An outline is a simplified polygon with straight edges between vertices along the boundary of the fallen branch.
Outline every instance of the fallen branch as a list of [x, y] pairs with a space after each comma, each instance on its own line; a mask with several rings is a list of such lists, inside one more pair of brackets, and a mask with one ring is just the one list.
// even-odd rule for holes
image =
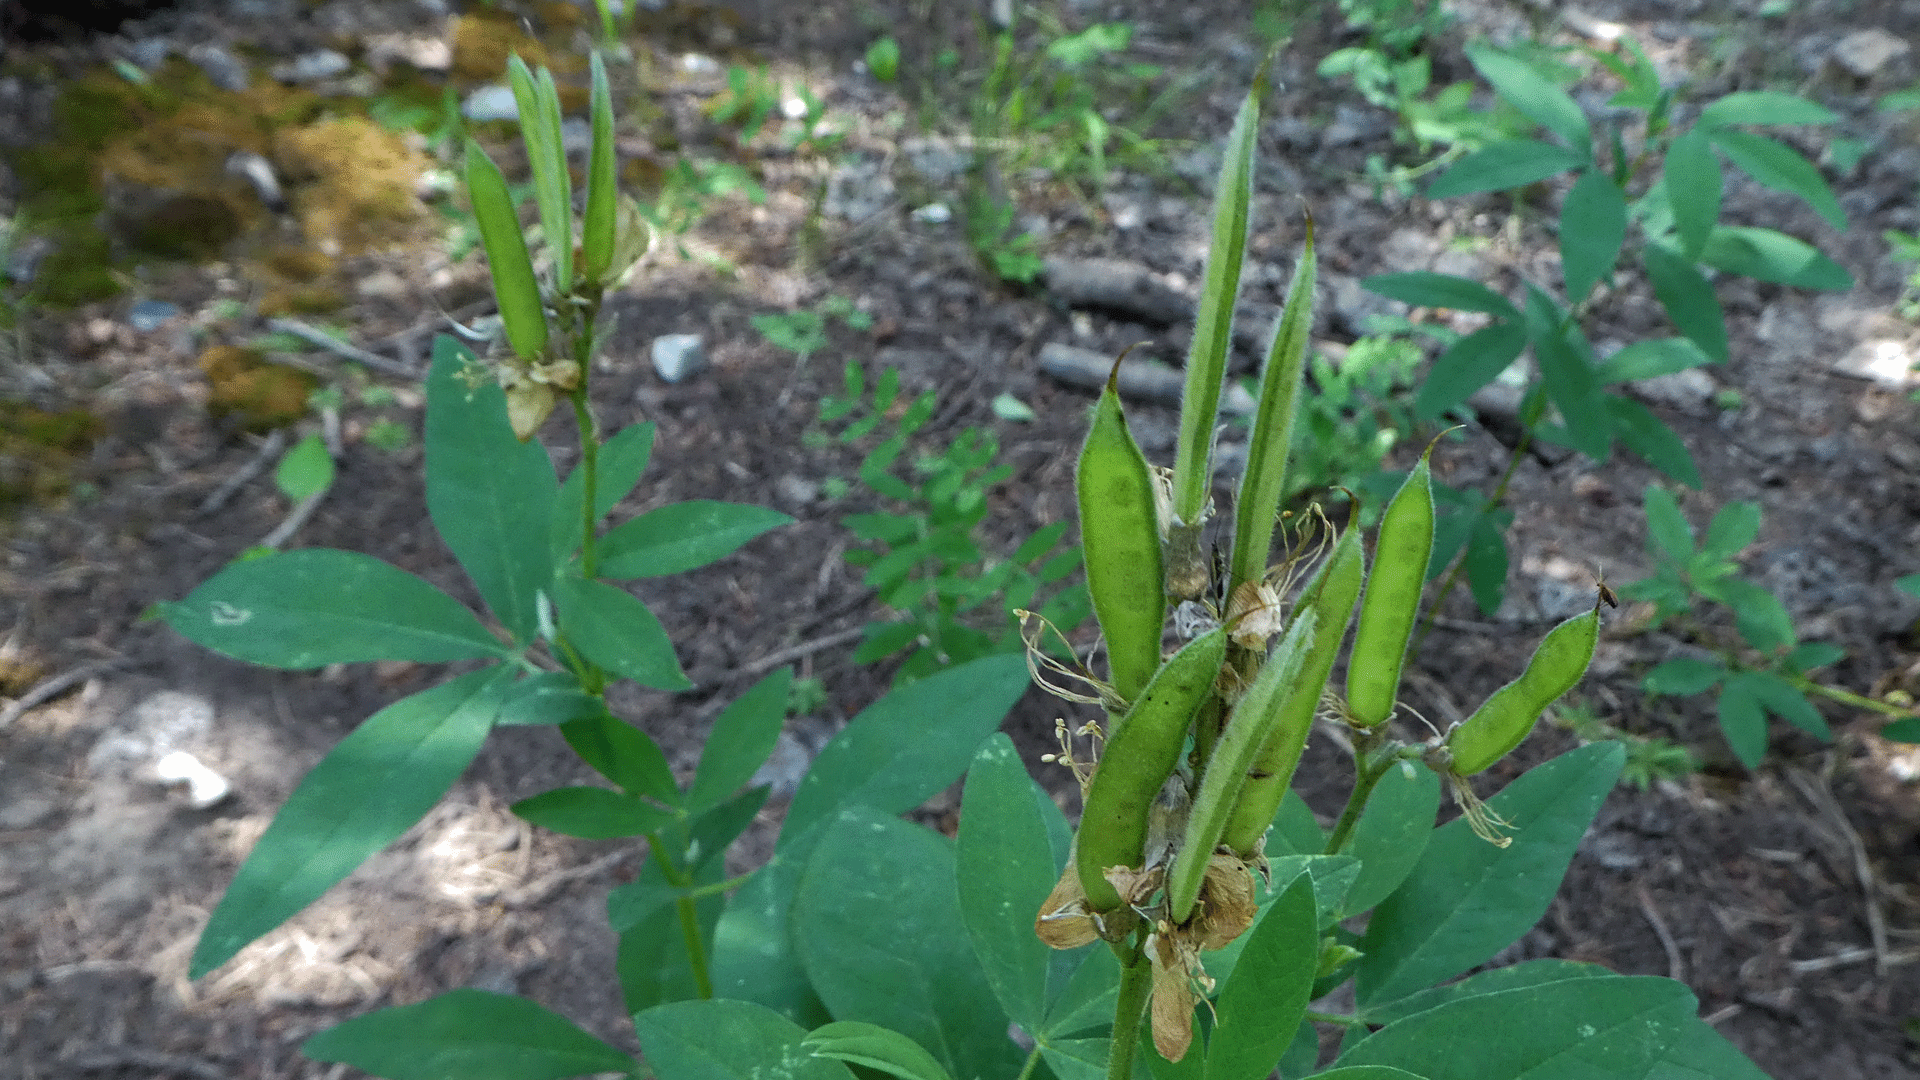
[[267, 324], [270, 330], [288, 334], [350, 361], [409, 380], [417, 381], [423, 376], [410, 366], [339, 340], [304, 322], [283, 317], [269, 319]]

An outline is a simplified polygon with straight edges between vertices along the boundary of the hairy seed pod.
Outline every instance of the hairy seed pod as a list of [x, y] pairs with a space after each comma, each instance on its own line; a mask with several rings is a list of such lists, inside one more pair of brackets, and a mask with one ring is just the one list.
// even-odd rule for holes
[[1561, 622], [1542, 640], [1521, 676], [1493, 693], [1481, 707], [1448, 734], [1445, 744], [1452, 757], [1452, 773], [1460, 777], [1475, 775], [1498, 761], [1523, 741], [1543, 711], [1580, 681], [1590, 663], [1596, 647], [1599, 618], [1597, 609]]
[[1122, 899], [1104, 873], [1109, 867], [1141, 867], [1151, 812], [1167, 780], [1177, 766], [1194, 712], [1211, 692], [1226, 652], [1226, 631], [1218, 628], [1188, 643], [1160, 668], [1108, 739], [1087, 790], [1075, 851], [1081, 883], [1093, 912], [1106, 913], [1121, 907]]
[[1107, 646], [1112, 684], [1121, 697], [1132, 702], [1142, 691], [1160, 664], [1160, 646], [1165, 613], [1164, 579], [1153, 483], [1146, 461], [1127, 428], [1112, 375], [1096, 406], [1093, 423], [1079, 458], [1076, 481], [1088, 593]]
[[548, 331], [542, 299], [516, 213], [500, 169], [477, 143], [467, 142], [465, 168], [469, 194], [488, 261], [507, 341], [516, 356], [530, 362], [541, 358], [547, 343]]
[[1362, 586], [1364, 556], [1358, 529], [1349, 529], [1335, 544], [1331, 553], [1304, 590], [1295, 610], [1315, 613], [1316, 631], [1309, 650], [1238, 796], [1220, 843], [1249, 862], [1261, 854], [1262, 841], [1288, 789], [1333, 666], [1345, 637]]
[[1365, 588], [1347, 675], [1348, 719], [1358, 727], [1372, 727], [1386, 720], [1392, 713], [1409, 639], [1417, 616], [1432, 549], [1435, 516], [1428, 461], [1425, 454], [1388, 505], [1379, 528], [1374, 560]]

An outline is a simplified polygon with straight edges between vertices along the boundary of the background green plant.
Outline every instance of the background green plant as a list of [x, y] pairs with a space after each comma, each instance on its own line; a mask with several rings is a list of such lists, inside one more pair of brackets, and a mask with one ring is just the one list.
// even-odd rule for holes
[[[1462, 276], [1423, 272], [1382, 274], [1364, 281], [1376, 293], [1414, 305], [1478, 313], [1488, 320], [1437, 357], [1416, 397], [1416, 414], [1434, 420], [1456, 411], [1476, 391], [1530, 353], [1521, 417], [1527, 434], [1511, 451], [1509, 472], [1449, 530], [1449, 544], [1435, 553], [1434, 574], [1454, 565], [1445, 587], [1467, 573], [1483, 610], [1491, 611], [1504, 593], [1504, 528], [1490, 528], [1513, 471], [1535, 440], [1552, 441], [1604, 463], [1616, 442], [1682, 484], [1699, 487], [1699, 473], [1679, 436], [1644, 405], [1610, 388], [1727, 359], [1725, 318], [1708, 273], [1736, 274], [1791, 287], [1844, 290], [1853, 284], [1847, 272], [1806, 242], [1769, 228], [1720, 223], [1723, 183], [1720, 155], [1760, 184], [1795, 195], [1838, 229], [1846, 219], [1818, 169], [1785, 143], [1749, 129], [1762, 126], [1831, 124], [1835, 114], [1801, 97], [1773, 91], [1738, 92], [1704, 103], [1689, 126], [1672, 124], [1677, 91], [1661, 85], [1656, 69], [1636, 44], [1625, 40], [1617, 53], [1588, 48], [1568, 52], [1603, 68], [1624, 87], [1608, 103], [1640, 114], [1634, 154], [1620, 126], [1596, 130], [1565, 88], [1567, 64], [1533, 50], [1504, 51], [1480, 42], [1467, 46], [1468, 57], [1504, 103], [1548, 137], [1501, 138], [1459, 158], [1428, 186], [1429, 199], [1510, 191], [1519, 210], [1535, 186], [1570, 175], [1557, 217], [1562, 273], [1558, 297], [1546, 283], [1523, 281], [1517, 300]], [[1625, 259], [1637, 265], [1678, 334], [1635, 342], [1605, 358], [1598, 356], [1585, 330]]]
[[[848, 563], [865, 571], [862, 581], [896, 617], [869, 623], [852, 660], [869, 664], [906, 651], [896, 679], [909, 682], [945, 667], [986, 656], [1022, 651], [1015, 611], [1035, 610], [1064, 632], [1077, 628], [1089, 612], [1083, 586], [1068, 581], [1081, 566], [1078, 546], [1062, 543], [1068, 524], [1060, 521], [1037, 530], [1005, 558], [991, 558], [978, 535], [990, 512], [989, 493], [1012, 475], [1012, 467], [997, 463], [998, 442], [990, 430], [969, 426], [940, 450], [919, 435], [938, 407], [933, 390], [902, 402], [898, 372], [887, 368], [869, 388], [859, 364], [847, 363], [842, 394], [822, 397], [819, 419], [824, 426], [844, 425], [833, 439], [846, 447], [869, 446], [855, 473], [860, 485], [897, 509], [846, 515], [840, 521], [864, 547], [847, 552]], [[844, 480], [830, 494], [837, 498], [849, 493]]]
[[[1711, 657], [1683, 656], [1667, 660], [1646, 673], [1641, 684], [1649, 693], [1678, 696], [1712, 693], [1721, 730], [1737, 758], [1750, 769], [1760, 764], [1768, 745], [1768, 717], [1778, 717], [1826, 743], [1833, 739], [1829, 726], [1812, 699], [1818, 697], [1899, 717], [1909, 711], [1817, 681], [1812, 674], [1843, 659], [1845, 650], [1826, 642], [1801, 642], [1789, 611], [1771, 591], [1745, 577], [1736, 558], [1758, 537], [1762, 517], [1758, 502], [1730, 502], [1716, 513], [1703, 536], [1698, 538], [1673, 496], [1658, 486], [1647, 488], [1645, 503], [1654, 575], [1622, 586], [1619, 595], [1653, 605], [1651, 628], [1675, 621], [1689, 638], [1711, 650]], [[1699, 612], [1704, 607], [1726, 609], [1738, 638], [1730, 640]]]

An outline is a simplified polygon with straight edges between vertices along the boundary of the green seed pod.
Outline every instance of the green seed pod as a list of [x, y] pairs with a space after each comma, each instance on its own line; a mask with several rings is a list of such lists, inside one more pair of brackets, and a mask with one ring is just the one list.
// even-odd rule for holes
[[477, 144], [469, 140], [466, 151], [466, 181], [493, 281], [507, 340], [514, 353], [525, 361], [539, 361], [547, 345], [548, 328], [541, 296], [516, 213], [500, 169]]
[[588, 191], [582, 225], [582, 275], [592, 286], [611, 286], [608, 272], [613, 265], [616, 246], [616, 222], [617, 200], [616, 159], [610, 89], [605, 64], [596, 50], [591, 57], [591, 107], [592, 139], [588, 171]]
[[1248, 862], [1260, 854], [1264, 837], [1288, 789], [1334, 663], [1345, 638], [1362, 585], [1364, 556], [1358, 529], [1349, 529], [1335, 544], [1333, 550], [1303, 591], [1296, 611], [1314, 613], [1317, 631], [1298, 674], [1280, 708], [1277, 720], [1249, 771], [1220, 843]]
[[1108, 867], [1141, 867], [1152, 806], [1179, 762], [1193, 713], [1212, 691], [1226, 652], [1226, 630], [1217, 628], [1188, 643], [1159, 669], [1107, 740], [1086, 793], [1076, 849], [1077, 870], [1091, 910], [1101, 914], [1121, 907], [1121, 896], [1104, 875]]
[[1347, 677], [1348, 719], [1358, 727], [1372, 727], [1386, 720], [1393, 711], [1406, 650], [1418, 613], [1433, 543], [1435, 517], [1428, 459], [1425, 454], [1385, 510], [1378, 533], [1375, 555], [1362, 602]]
[[1309, 608], [1299, 613], [1270, 653], [1231, 715], [1207, 765], [1187, 820], [1185, 836], [1166, 881], [1169, 916], [1174, 923], [1183, 923], [1192, 910], [1204, 876], [1254, 764], [1281, 719], [1281, 708], [1311, 652], [1316, 635], [1317, 613]]
[[1470, 776], [1485, 770], [1515, 748], [1528, 735], [1542, 712], [1580, 681], [1590, 663], [1596, 646], [1599, 617], [1597, 609], [1559, 623], [1541, 642], [1521, 676], [1496, 691], [1471, 716], [1448, 734], [1445, 744], [1452, 756], [1452, 772], [1458, 776]]
[[1076, 482], [1088, 592], [1107, 646], [1112, 681], [1117, 694], [1129, 701], [1136, 699], [1158, 668], [1165, 611], [1164, 580], [1153, 483], [1146, 461], [1130, 433], [1121, 410], [1113, 375], [1096, 406], [1093, 422], [1078, 462]]

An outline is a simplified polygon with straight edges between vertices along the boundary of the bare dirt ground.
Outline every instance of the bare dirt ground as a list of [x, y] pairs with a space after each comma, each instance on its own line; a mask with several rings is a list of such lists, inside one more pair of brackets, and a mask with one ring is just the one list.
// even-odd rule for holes
[[[304, 772], [363, 717], [440, 674], [411, 665], [268, 673], [203, 652], [139, 616], [154, 600], [179, 597], [285, 518], [287, 501], [261, 476], [210, 512], [202, 503], [257, 455], [259, 438], [215, 414], [198, 355], [261, 330], [251, 236], [210, 259], [149, 267], [116, 299], [36, 313], [5, 358], [0, 400], [87, 412], [100, 426], [25, 469], [28, 494], [0, 517], [6, 694], [73, 672], [73, 689], [0, 724], [0, 1078], [346, 1077], [297, 1055], [300, 1040], [351, 1015], [466, 985], [523, 993], [628, 1047], [601, 897], [632, 874], [640, 851], [535, 833], [506, 810], [514, 800], [585, 777], [552, 731], [504, 729], [438, 810], [309, 910], [197, 985], [184, 979], [193, 940], [234, 868]], [[660, 256], [615, 303], [620, 328], [595, 387], [603, 424], [659, 423], [653, 467], [623, 513], [696, 496], [773, 505], [800, 519], [709, 569], [645, 585], [697, 689], [681, 695], [627, 692], [614, 703], [684, 767], [754, 662], [801, 644], [801, 673], [823, 679], [827, 703], [792, 728], [803, 752], [885, 690], [888, 672], [850, 665], [845, 635], [877, 613], [844, 553], [839, 517], [869, 503], [823, 496], [820, 480], [852, 472], [850, 453], [804, 440], [848, 359], [939, 393], [934, 435], [991, 426], [1016, 474], [994, 492], [988, 539], [1003, 550], [1072, 509], [1071, 464], [1088, 395], [1037, 372], [1040, 347], [1055, 340], [1110, 353], [1167, 330], [991, 281], [958, 227], [909, 216], [928, 202], [959, 203], [961, 179], [931, 171], [913, 141], [962, 131], [951, 109], [984, 56], [973, 11], [921, 4], [667, 6], [631, 44], [650, 78], [626, 156], [666, 164], [678, 146], [736, 159], [756, 173], [768, 199], [715, 198], [682, 257]], [[1708, 759], [1703, 773], [1612, 796], [1547, 918], [1503, 959], [1558, 955], [1686, 981], [1713, 1022], [1776, 1078], [1920, 1076], [1908, 1025], [1920, 1008], [1920, 805], [1906, 761], [1869, 718], [1830, 708], [1834, 745], [1781, 731], [1763, 768], [1747, 773], [1726, 754], [1706, 705], [1645, 697], [1638, 676], [1687, 645], [1618, 618], [1580, 695], [1615, 727], [1682, 740]], [[1766, 527], [1743, 564], [1786, 599], [1804, 634], [1848, 649], [1831, 680], [1858, 692], [1910, 679], [1916, 610], [1889, 583], [1920, 568], [1920, 444], [1905, 387], [1837, 373], [1833, 364], [1858, 348], [1912, 349], [1914, 330], [1891, 315], [1904, 277], [1879, 235], [1915, 226], [1920, 154], [1911, 129], [1872, 105], [1893, 83], [1847, 81], [1822, 58], [1846, 31], [1878, 28], [1915, 43], [1916, 4], [1815, 1], [1763, 20], [1743, 2], [1597, 4], [1590, 14], [1624, 23], [1668, 71], [1708, 90], [1798, 88], [1843, 113], [1841, 131], [1876, 148], [1835, 183], [1853, 227], [1837, 234], [1792, 200], [1749, 184], [1729, 190], [1727, 218], [1806, 236], [1856, 275], [1854, 292], [1824, 297], [1740, 281], [1722, 283], [1734, 350], [1704, 393], [1648, 401], [1684, 436], [1707, 482], [1682, 503], [1697, 524], [1730, 499], [1760, 500]], [[1307, 6], [1280, 64], [1264, 137], [1247, 296], [1276, 305], [1300, 239], [1300, 199], [1315, 210], [1326, 286], [1317, 339], [1350, 342], [1366, 307], [1352, 283], [1374, 272], [1440, 267], [1497, 284], [1556, 277], [1550, 214], [1538, 202], [1379, 200], [1358, 177], [1369, 153], [1394, 154], [1389, 119], [1311, 72], [1344, 37], [1329, 6]], [[1243, 4], [1046, 4], [1070, 29], [1098, 19], [1132, 23], [1135, 55], [1193, 78], [1164, 137], [1194, 177], [1117, 175], [1103, 198], [1078, 200], [1057, 183], [1009, 181], [1047, 254], [1127, 258], [1191, 289], [1205, 253], [1205, 177], [1262, 52]], [[1457, 717], [1515, 672], [1570, 592], [1587, 597], [1596, 565], [1617, 585], [1647, 572], [1641, 494], [1655, 472], [1625, 454], [1608, 463], [1528, 460], [1514, 480], [1509, 603], [1492, 619], [1455, 595], [1405, 691], [1425, 716]], [[370, 58], [376, 32], [428, 47], [452, 34], [435, 5], [206, 3], [123, 32], [15, 46], [3, 66], [12, 138], [58, 138], [60, 87], [144, 41], [220, 42], [259, 71], [327, 45]], [[291, 542], [368, 551], [472, 600], [471, 588], [427, 524], [419, 476], [417, 385], [376, 373], [390, 399], [348, 398], [337, 484]], [[448, 261], [440, 232], [426, 230], [333, 268], [346, 307], [329, 315], [365, 347], [416, 365], [428, 334], [482, 293], [478, 260]], [[725, 79], [687, 56], [771, 68], [810, 87], [849, 133], [832, 161], [751, 146], [701, 111]], [[749, 326], [751, 315], [805, 308], [844, 295], [874, 319], [868, 331], [831, 325], [831, 344], [802, 369]], [[147, 771], [160, 748], [188, 749], [233, 782], [232, 798], [197, 811]], [[1480, 429], [1441, 446], [1435, 474], [1457, 486], [1489, 484], [1507, 449]], [[1626, 343], [1656, 331], [1662, 317], [1642, 285], [1626, 283], [1592, 328], [1596, 342]], [[704, 334], [712, 368], [676, 385], [659, 380], [646, 360], [654, 336]], [[1463, 7], [1438, 78], [1469, 78], [1457, 48], [1467, 31], [1518, 33], [1527, 9]], [[1329, 740], [1317, 739], [1301, 772], [1310, 803], [1332, 812], [1348, 766]], [[1030, 692], [1007, 725], [1036, 760], [1059, 706]], [[879, 32], [902, 40], [904, 84], [884, 87], [854, 64]], [[528, 27], [561, 50], [578, 39], [560, 5], [527, 5]], [[1130, 405], [1151, 456], [1169, 449], [1173, 409]], [[412, 428], [411, 447], [382, 451], [364, 437], [381, 418]], [[1545, 727], [1502, 778], [1571, 744]], [[179, 314], [146, 330], [133, 319], [135, 298], [169, 301]], [[1004, 422], [988, 406], [1002, 392], [1033, 407], [1034, 423]], [[828, 176], [859, 210], [809, 213]], [[546, 431], [562, 467], [571, 432]]]

